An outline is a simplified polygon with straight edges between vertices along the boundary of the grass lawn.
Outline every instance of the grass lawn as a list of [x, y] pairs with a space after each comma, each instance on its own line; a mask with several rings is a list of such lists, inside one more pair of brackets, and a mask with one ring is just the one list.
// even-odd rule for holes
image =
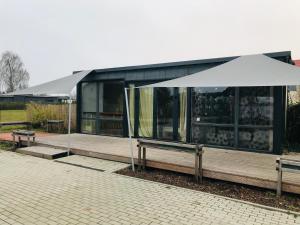
[[0, 110], [0, 122], [4, 122], [21, 121], [26, 121], [27, 119], [26, 110]]
[[[27, 117], [26, 110], [0, 110], [0, 122], [4, 122], [21, 121], [27, 121]], [[10, 132], [13, 130], [20, 129], [24, 129], [27, 127], [22, 125], [20, 126], [5, 126], [0, 128], [0, 132]]]

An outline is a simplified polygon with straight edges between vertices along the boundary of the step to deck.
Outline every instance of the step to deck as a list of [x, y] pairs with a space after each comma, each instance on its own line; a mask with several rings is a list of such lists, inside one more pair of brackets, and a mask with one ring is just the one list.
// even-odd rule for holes
[[30, 146], [32, 147], [19, 148], [15, 151], [22, 154], [24, 154], [29, 155], [41, 158], [50, 159], [55, 159], [67, 156], [69, 151], [55, 148], [40, 146]]
[[84, 156], [76, 155], [71, 155], [71, 156], [60, 158], [55, 160], [55, 162], [63, 163], [75, 166], [83, 167], [84, 168], [96, 170], [98, 171], [112, 173], [122, 169], [128, 168], [130, 165], [126, 163], [124, 163], [113, 161], [96, 158]]

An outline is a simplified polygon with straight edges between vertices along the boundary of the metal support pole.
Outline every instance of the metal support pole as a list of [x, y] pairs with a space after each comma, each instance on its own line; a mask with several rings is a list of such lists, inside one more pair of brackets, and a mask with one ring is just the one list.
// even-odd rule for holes
[[69, 97], [68, 102], [68, 156], [70, 155], [71, 143], [71, 119], [72, 105], [72, 101], [71, 97]]
[[282, 164], [280, 158], [276, 158], [278, 159], [276, 160], [278, 173], [277, 178], [277, 186], [276, 191], [277, 197], [280, 197], [282, 192]]
[[130, 151], [131, 157], [132, 171], [135, 172], [134, 161], [133, 150], [132, 137], [131, 130], [130, 117], [129, 110], [128, 97], [127, 88], [124, 88], [125, 94], [126, 110], [127, 114], [128, 130], [129, 137]]

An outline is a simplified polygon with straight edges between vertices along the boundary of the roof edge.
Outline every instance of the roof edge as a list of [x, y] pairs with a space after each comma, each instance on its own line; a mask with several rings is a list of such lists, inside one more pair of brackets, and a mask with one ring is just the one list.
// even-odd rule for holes
[[[205, 64], [213, 63], [218, 62], [227, 62], [241, 56], [231, 56], [227, 57], [222, 57], [205, 59], [191, 60], [183, 61], [169, 62], [163, 63], [149, 64], [137, 65], [133, 66], [115, 67], [99, 69], [92, 70], [98, 73], [108, 72], [112, 72], [128, 70], [132, 70], [149, 69], [153, 68], [170, 67], [180, 66], [184, 65]], [[263, 54], [270, 57], [288, 57], [288, 60], [291, 60], [291, 51], [279, 51], [281, 52], [277, 52], [261, 53]], [[74, 71], [73, 74], [74, 74], [82, 71]]]

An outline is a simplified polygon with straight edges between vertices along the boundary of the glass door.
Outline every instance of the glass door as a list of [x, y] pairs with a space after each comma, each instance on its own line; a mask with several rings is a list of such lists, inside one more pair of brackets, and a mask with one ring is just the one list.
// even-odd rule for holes
[[160, 139], [172, 140], [173, 138], [173, 113], [174, 105], [173, 107], [174, 101], [174, 88], [167, 88], [163, 87], [161, 88], [157, 88], [157, 138]]
[[96, 102], [97, 94], [97, 83], [93, 82], [87, 83], [89, 82], [83, 82], [81, 88], [82, 94], [81, 105], [82, 109], [81, 118], [81, 132], [84, 133], [91, 134], [95, 134], [96, 132], [96, 118], [97, 106]]
[[123, 82], [113, 81], [113, 82], [110, 81], [106, 82], [99, 82], [98, 105], [98, 112], [99, 110], [98, 119], [98, 133], [100, 134], [118, 136], [123, 136], [123, 99], [124, 87]]

